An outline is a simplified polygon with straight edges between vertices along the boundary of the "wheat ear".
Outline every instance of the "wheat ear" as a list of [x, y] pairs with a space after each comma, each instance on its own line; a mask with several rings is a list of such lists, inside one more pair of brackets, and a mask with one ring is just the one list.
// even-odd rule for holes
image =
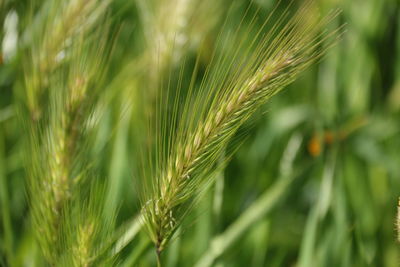
[[201, 39], [205, 38], [216, 24], [218, 20], [218, 7], [222, 4], [218, 1], [206, 0], [135, 0], [140, 11], [140, 17], [142, 22], [146, 46], [140, 58], [136, 58], [125, 67], [132, 74], [132, 68], [137, 72], [136, 78], [141, 77], [139, 94], [143, 94], [144, 100], [142, 104], [137, 100], [135, 104], [139, 112], [150, 120], [154, 119], [156, 107], [160, 94], [159, 90], [163, 90], [161, 84], [165, 82], [168, 78], [168, 72], [176, 67], [189, 52], [197, 49]]
[[77, 189], [80, 194], [66, 205], [64, 210], [65, 222], [62, 226], [63, 241], [62, 246], [63, 250], [57, 262], [57, 266], [63, 266], [67, 267], [72, 266], [80, 267], [99, 266], [114, 266], [116, 256], [112, 255], [113, 237], [113, 223], [114, 218], [104, 218], [104, 203], [103, 198], [106, 188], [95, 180], [92, 180], [81, 189]]
[[[286, 11], [266, 35], [262, 35], [262, 28], [250, 44], [243, 43], [232, 56], [218, 59], [227, 70], [217, 67], [214, 75], [210, 73], [210, 79], [205, 78], [202, 83], [199, 96], [194, 103], [187, 101], [180, 113], [181, 121], [172, 120], [178, 130], [169, 132], [170, 136], [159, 147], [161, 156], [157, 159], [154, 184], [150, 189], [151, 195], [143, 205], [143, 212], [147, 228], [151, 238], [155, 244], [158, 254], [162, 251], [188, 211], [199, 191], [212, 181], [215, 164], [226, 146], [241, 125], [263, 104], [270, 98], [291, 82], [305, 69], [323, 55], [325, 47], [321, 50], [316, 49], [328, 38], [330, 46], [337, 35], [337, 31], [329, 32], [322, 31], [332, 17], [320, 19], [312, 14], [312, 5], [309, 1], [288, 21], [284, 21], [289, 15]], [[244, 57], [238, 56], [244, 49]], [[254, 48], [252, 53], [247, 46]]]
[[[65, 213], [65, 207], [76, 193], [74, 190], [86, 176], [87, 164], [85, 154], [87, 150], [85, 146], [88, 140], [87, 123], [92, 113], [92, 107], [96, 101], [96, 91], [101, 85], [102, 77], [106, 64], [107, 52], [105, 38], [100, 38], [107, 32], [101, 26], [99, 31], [91, 34], [83, 33], [69, 39], [69, 49], [64, 49], [65, 59], [52, 73], [42, 72], [36, 73], [38, 80], [47, 79], [47, 105], [43, 105], [42, 109], [44, 113], [42, 118], [33, 122], [29, 119], [24, 120], [29, 132], [31, 152], [29, 171], [30, 175], [29, 180], [30, 199], [33, 224], [43, 253], [46, 259], [50, 264], [55, 265], [60, 262], [65, 237], [62, 231], [63, 225], [68, 223], [69, 218]], [[25, 87], [29, 88], [29, 78]], [[32, 72], [27, 71], [28, 78]]]
[[31, 118], [35, 121], [39, 120], [42, 114], [43, 99], [48, 88], [50, 75], [66, 60], [66, 51], [71, 44], [72, 39], [90, 32], [94, 29], [100, 18], [105, 15], [106, 9], [110, 2], [109, 0], [102, 1], [96, 0], [81, 0], [61, 1], [57, 0], [55, 1], [45, 1], [42, 5], [32, 24], [25, 30], [24, 37], [25, 46], [29, 47], [30, 60], [31, 64], [25, 74], [26, 84], [26, 99], [29, 110], [31, 113]]

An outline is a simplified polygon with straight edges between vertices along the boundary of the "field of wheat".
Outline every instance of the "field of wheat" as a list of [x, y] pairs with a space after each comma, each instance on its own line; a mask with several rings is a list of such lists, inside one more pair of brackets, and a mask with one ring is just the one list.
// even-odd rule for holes
[[119, 266], [197, 267], [264, 266], [329, 267], [400, 266], [400, 3], [395, 0], [38, 0], [0, 0], [0, 266], [9, 267], [29, 266], [74, 267]]

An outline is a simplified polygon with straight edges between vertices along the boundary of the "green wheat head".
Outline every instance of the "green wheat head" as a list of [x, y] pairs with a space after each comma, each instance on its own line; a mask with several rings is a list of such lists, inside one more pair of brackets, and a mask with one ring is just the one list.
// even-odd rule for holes
[[[87, 161], [89, 151], [88, 146], [95, 127], [93, 120], [93, 111], [98, 101], [99, 90], [104, 87], [103, 82], [111, 45], [108, 41], [107, 22], [98, 21], [100, 16], [106, 16], [105, 11], [108, 2], [75, 0], [67, 3], [62, 1], [47, 1], [35, 16], [27, 43], [26, 54], [24, 95], [26, 100], [26, 109], [22, 108], [21, 112], [28, 135], [29, 155], [26, 160], [29, 167], [29, 199], [31, 206], [31, 218], [40, 247], [47, 262], [53, 266], [91, 266], [94, 261], [99, 265], [104, 263], [98, 262], [100, 251], [109, 246], [107, 236], [111, 231], [111, 222], [106, 224], [102, 215], [102, 200], [96, 196], [105, 193], [90, 168], [91, 163]], [[81, 189], [86, 187], [91, 188], [88, 193]]]
[[[287, 85], [294, 81], [301, 72], [323, 56], [326, 50], [336, 42], [340, 30], [330, 31], [324, 30], [336, 13], [323, 19], [313, 15], [311, 2], [306, 2], [294, 15], [286, 9], [279, 17], [277, 21], [271, 25], [270, 20], [276, 13], [272, 13], [258, 29], [255, 25], [258, 14], [250, 17], [250, 27], [242, 29], [240, 24], [223, 43], [232, 43], [234, 47], [222, 53], [214, 52], [211, 61], [203, 77], [197, 78], [197, 63], [190, 82], [185, 86], [181, 80], [177, 85], [172, 85], [160, 90], [161, 105], [172, 103], [167, 109], [159, 108], [160, 113], [154, 124], [154, 131], [159, 134], [149, 157], [151, 162], [148, 164], [153, 171], [142, 174], [149, 180], [142, 193], [143, 197], [142, 212], [146, 228], [159, 254], [165, 247], [176, 231], [202, 191], [213, 181], [215, 172], [225, 165], [218, 162], [240, 126], [251, 117], [256, 110]], [[171, 98], [169, 92], [175, 86], [180, 92], [180, 87], [188, 86], [188, 95], [183, 98], [178, 93]], [[243, 30], [247, 35], [239, 34]], [[322, 46], [323, 42], [328, 46]]]

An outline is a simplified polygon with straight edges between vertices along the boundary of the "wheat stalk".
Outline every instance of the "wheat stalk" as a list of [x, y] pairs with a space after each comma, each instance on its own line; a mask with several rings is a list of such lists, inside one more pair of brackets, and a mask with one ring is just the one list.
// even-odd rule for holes
[[[313, 16], [311, 10], [312, 6], [309, 1], [286, 23], [288, 13], [284, 13], [278, 21], [266, 35], [262, 35], [260, 30], [250, 45], [254, 45], [255, 49], [251, 52], [248, 48], [243, 57], [238, 56], [241, 49], [237, 49], [233, 57], [220, 58], [216, 61], [227, 63], [229, 71], [218, 68], [208, 81], [203, 80], [200, 90], [200, 95], [194, 103], [187, 101], [183, 110], [179, 115], [183, 117], [180, 122], [173, 121], [171, 128], [176, 124], [178, 130], [172, 130], [173, 135], [167, 137], [164, 145], [162, 139], [158, 146], [160, 155], [156, 162], [156, 175], [154, 185], [143, 194], [152, 194], [146, 200], [142, 207], [148, 232], [156, 247], [158, 256], [163, 250], [201, 190], [212, 181], [215, 164], [228, 143], [243, 123], [263, 104], [270, 98], [291, 82], [305, 69], [323, 55], [324, 50], [316, 50], [323, 40], [332, 38], [334, 41], [338, 31], [328, 32], [321, 31], [333, 17], [321, 19]], [[262, 37], [257, 41], [257, 35]], [[307, 16], [312, 16], [306, 21]]]

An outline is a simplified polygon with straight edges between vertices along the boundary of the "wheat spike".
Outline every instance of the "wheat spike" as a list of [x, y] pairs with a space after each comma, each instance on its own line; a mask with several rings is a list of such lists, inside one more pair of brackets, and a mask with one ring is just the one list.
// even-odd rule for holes
[[[68, 43], [68, 47], [59, 47], [57, 43], [51, 45], [62, 50], [66, 59], [52, 70], [25, 70], [25, 85], [27, 93], [32, 89], [31, 78], [34, 73], [35, 80], [44, 81], [40, 86], [45, 86], [47, 101], [41, 105], [42, 114], [40, 118], [25, 118], [25, 124], [30, 135], [29, 143], [31, 148], [29, 161], [29, 180], [30, 200], [32, 207], [32, 219], [42, 251], [47, 261], [53, 265], [58, 263], [62, 254], [64, 238], [62, 231], [63, 226], [69, 218], [65, 213], [65, 207], [74, 197], [77, 186], [87, 176], [85, 163], [86, 143], [88, 142], [87, 123], [91, 116], [93, 106], [96, 101], [96, 92], [101, 86], [102, 77], [106, 67], [107, 51], [107, 39], [103, 36], [108, 34], [105, 25], [99, 24], [98, 30], [89, 34], [85, 31], [79, 31], [72, 36], [68, 34], [59, 38], [67, 38], [59, 43]], [[82, 9], [90, 8], [86, 5], [95, 5], [94, 1], [85, 2], [79, 1], [71, 1], [65, 13], [72, 13], [71, 9], [79, 13], [77, 5]], [[42, 55], [54, 59], [53, 50], [46, 46], [47, 51], [42, 51]], [[28, 110], [32, 112], [31, 108], [28, 102]], [[59, 10], [50, 10], [57, 14]], [[84, 23], [79, 27], [85, 27]]]
[[[337, 31], [325, 32], [324, 28], [333, 16], [320, 19], [312, 15], [312, 3], [308, 2], [286, 22], [289, 15], [286, 11], [267, 34], [263, 34], [263, 27], [257, 34], [251, 43], [239, 42], [239, 47], [233, 55], [219, 58], [216, 62], [223, 62], [222, 66], [228, 69], [217, 66], [213, 73], [207, 74], [200, 87], [198, 97], [193, 103], [187, 100], [181, 112], [176, 112], [175, 116], [181, 116], [180, 120], [174, 119], [172, 129], [176, 123], [178, 130], [172, 130], [165, 135], [171, 136], [158, 142], [160, 155], [156, 162], [155, 181], [153, 187], [149, 189], [152, 193], [152, 198], [147, 198], [143, 205], [143, 211], [147, 228], [159, 254], [163, 250], [182, 220], [200, 191], [213, 180], [212, 174], [215, 168], [215, 164], [227, 145], [244, 121], [248, 120], [253, 113], [270, 98], [291, 82], [304, 70], [323, 55], [326, 48], [321, 50], [317, 49], [325, 39], [332, 39], [331, 45], [336, 39]], [[245, 51], [243, 55], [239, 55], [242, 47]]]

